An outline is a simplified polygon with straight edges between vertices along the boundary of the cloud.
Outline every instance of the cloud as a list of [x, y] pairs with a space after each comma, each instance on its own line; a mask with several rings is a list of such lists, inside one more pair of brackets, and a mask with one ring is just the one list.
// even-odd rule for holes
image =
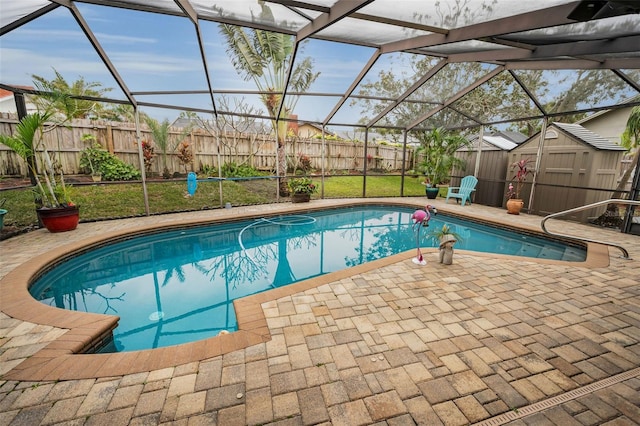
[[14, 41], [19, 43], [22, 39], [29, 40], [37, 40], [39, 41], [54, 40], [58, 41], [63, 40], [76, 40], [79, 38], [85, 39], [84, 33], [79, 29], [74, 30], [62, 29], [51, 30], [51, 29], [44, 30], [21, 28], [20, 31], [15, 31]]
[[160, 74], [186, 72], [202, 72], [203, 66], [199, 58], [195, 59], [172, 56], [147, 52], [131, 51], [127, 52], [121, 51], [109, 53], [109, 57], [120, 71], [124, 72], [128, 71], [149, 73], [152, 74]]
[[158, 43], [158, 40], [154, 38], [140, 37], [117, 35], [102, 33], [95, 33], [100, 43], [109, 44], [107, 43], [130, 44], [137, 44], [141, 43], [148, 44], [154, 44]]
[[[60, 57], [59, 52], [36, 52], [22, 49], [0, 48], [0, 56], [2, 60], [2, 78], [4, 83], [27, 85], [32, 83], [32, 74], [39, 75], [49, 79], [54, 77], [53, 70], [54, 68], [62, 74], [67, 80], [74, 80], [77, 76], [81, 76], [90, 81], [99, 81], [106, 87], [115, 87], [115, 82], [102, 63], [96, 57], [94, 61], [83, 59], [82, 55], [69, 58]], [[24, 64], [30, 64], [26, 68]]]

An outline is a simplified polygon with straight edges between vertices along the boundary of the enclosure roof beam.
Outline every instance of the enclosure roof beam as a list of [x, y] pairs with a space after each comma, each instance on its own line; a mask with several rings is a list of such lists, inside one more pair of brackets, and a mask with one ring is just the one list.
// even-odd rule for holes
[[195, 24], [197, 24], [198, 20], [198, 15], [188, 0], [174, 0], [179, 7], [188, 18]]
[[640, 57], [636, 59], [621, 59], [616, 58], [606, 59], [602, 62], [598, 62], [591, 60], [553, 59], [537, 61], [531, 61], [509, 62], [505, 64], [505, 68], [512, 70], [547, 70], [576, 69], [636, 69], [640, 68]]
[[[21, 87], [0, 83], [0, 89], [2, 89], [16, 93], [36, 95], [43, 95], [50, 94], [50, 92], [46, 92], [34, 89], [33, 88]], [[88, 96], [80, 96], [68, 95], [72, 99], [77, 99], [93, 101], [98, 102], [104, 102], [125, 105], [130, 105], [130, 102], [126, 100], [109, 98]]]
[[[285, 98], [290, 80], [294, 69], [294, 65], [296, 57], [298, 52], [299, 46], [299, 42], [296, 40], [293, 51], [292, 51], [288, 66], [286, 80], [285, 78], [285, 83], [282, 89], [282, 92], [276, 115], [274, 118], [277, 122], [282, 113], [282, 109], [285, 108]], [[289, 113], [288, 115], [284, 118], [288, 118]]]
[[487, 74], [478, 79], [473, 83], [464, 88], [445, 101], [442, 105], [435, 108], [408, 124], [406, 129], [411, 130], [422, 122], [461, 98], [473, 90], [491, 79], [504, 70], [503, 66], [496, 68]]
[[513, 70], [508, 70], [508, 71], [512, 77], [525, 92], [528, 96], [534, 103], [538, 109], [538, 110], [544, 114], [546, 114], [546, 112], [543, 106], [538, 100], [534, 93], [530, 91], [528, 87], [524, 84], [517, 74], [512, 71]]
[[371, 127], [378, 121], [381, 119], [401, 103], [422, 86], [425, 82], [429, 80], [447, 64], [447, 60], [444, 59], [440, 61], [426, 73], [402, 94], [392, 103], [388, 106], [375, 117], [367, 123], [367, 127]]
[[108, 56], [91, 30], [73, 1], [69, 0], [51, 0], [69, 9], [72, 15], [79, 25], [105, 65], [131, 104], [136, 108], [137, 106], [137, 101], [132, 95], [124, 81], [121, 77], [116, 68], [110, 60]]
[[555, 59], [565, 57], [577, 57], [589, 55], [598, 55], [637, 52], [640, 45], [640, 35], [632, 35], [634, 36], [621, 37], [611, 40], [599, 40], [585, 41], [578, 43], [572, 42], [541, 46], [537, 47], [532, 51], [525, 49], [503, 49], [469, 53], [453, 54], [449, 56], [450, 62], [483, 61], [505, 61], [528, 60], [541, 60], [546, 58]]
[[216, 106], [213, 91], [213, 86], [211, 82], [211, 75], [207, 63], [203, 40], [197, 14], [188, 0], [175, 0], [178, 5], [189, 18], [194, 25], [197, 40], [205, 76], [208, 88], [208, 92], [213, 108], [213, 114], [216, 115]]
[[59, 4], [54, 4], [52, 3], [41, 8], [15, 21], [11, 22], [0, 29], [0, 36], [1, 36], [35, 19], [52, 11], [60, 6]]
[[351, 95], [355, 89], [360, 83], [365, 76], [378, 59], [381, 53], [380, 50], [376, 50], [369, 59], [367, 63], [361, 70], [354, 80], [348, 88], [344, 93], [342, 97], [323, 121], [323, 126], [326, 126], [327, 124], [333, 117]]
[[580, 2], [575, 1], [570, 3], [485, 22], [451, 30], [444, 34], [431, 34], [385, 44], [381, 48], [383, 53], [395, 52], [469, 40], [480, 38], [493, 37], [508, 34], [573, 23], [577, 22], [567, 17]]
[[330, 9], [328, 13], [324, 13], [319, 16], [313, 21], [298, 31], [296, 36], [298, 41], [304, 40], [305, 38], [309, 37], [327, 27], [342, 19], [348, 15], [372, 2], [374, 0], [338, 0]]
[[611, 71], [615, 72], [614, 73], [628, 84], [633, 87], [636, 91], [640, 92], [640, 84], [637, 83], [631, 79], [630, 79], [628, 75], [620, 70], [615, 69]]

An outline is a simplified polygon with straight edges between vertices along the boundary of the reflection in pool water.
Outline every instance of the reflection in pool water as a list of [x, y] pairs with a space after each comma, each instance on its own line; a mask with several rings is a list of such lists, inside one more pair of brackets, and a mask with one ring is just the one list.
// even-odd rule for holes
[[[38, 279], [30, 289], [32, 295], [44, 303], [66, 309], [120, 315], [120, 323], [114, 331], [114, 342], [106, 351], [138, 350], [173, 345], [202, 339], [237, 329], [233, 303], [235, 299], [417, 248], [411, 218], [414, 209], [389, 206], [367, 206], [284, 216], [165, 232], [138, 237], [104, 246], [79, 255], [58, 265]], [[429, 229], [440, 228], [445, 222], [463, 237], [455, 248], [506, 254], [576, 261], [584, 261], [585, 253], [582, 249], [473, 223], [439, 214], [431, 219]], [[436, 243], [423, 232], [422, 247], [436, 247]]]

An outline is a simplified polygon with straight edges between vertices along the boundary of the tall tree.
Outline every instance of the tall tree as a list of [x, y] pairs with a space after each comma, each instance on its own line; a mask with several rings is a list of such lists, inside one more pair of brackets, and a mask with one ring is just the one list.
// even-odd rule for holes
[[[99, 116], [95, 117], [102, 119], [110, 121], [121, 122], [127, 122], [131, 123], [135, 122], [135, 110], [132, 105], [124, 104], [111, 104], [99, 111]], [[139, 115], [140, 119], [144, 120], [149, 116], [145, 113], [139, 110]]]
[[[621, 145], [628, 150], [629, 154], [633, 153], [632, 159], [630, 165], [625, 171], [614, 192], [611, 198], [621, 198], [629, 181], [631, 174], [634, 169], [634, 166], [638, 164], [638, 159], [640, 156], [640, 106], [634, 106], [626, 123], [626, 127], [621, 137]], [[617, 204], [608, 204], [605, 212], [595, 219], [593, 223], [604, 226], [615, 227], [620, 227], [622, 220]]]
[[[247, 29], [242, 27], [226, 24], [220, 24], [220, 30], [227, 43], [227, 52], [237, 73], [246, 81], [252, 80], [260, 92], [266, 92], [261, 95], [261, 101], [265, 106], [271, 119], [273, 129], [277, 134], [277, 175], [286, 176], [286, 154], [285, 147], [288, 121], [282, 119], [288, 118], [294, 109], [299, 97], [295, 95], [288, 95], [285, 99], [281, 109], [282, 94], [286, 88], [288, 66], [294, 50], [294, 38], [290, 35], [257, 29]], [[313, 72], [313, 61], [308, 57], [298, 62], [293, 70], [289, 84], [289, 90], [295, 92], [306, 92], [320, 74]], [[275, 22], [272, 12], [267, 5], [260, 1], [261, 9], [260, 22]], [[281, 180], [280, 185], [280, 194], [288, 195], [287, 181]]]
[[621, 137], [621, 145], [628, 150], [629, 153], [634, 153], [632, 159], [630, 167], [627, 168], [614, 194], [614, 198], [619, 197], [624, 190], [625, 185], [629, 180], [634, 167], [638, 163], [638, 159], [640, 156], [640, 106], [636, 106], [632, 109], [626, 124], [626, 128]]
[[[451, 104], [451, 109], [446, 109], [418, 126], [425, 128], [470, 126], [473, 122], [467, 118], [472, 117], [483, 123], [512, 120], [540, 115], [541, 113], [518, 83], [523, 83], [542, 103], [546, 113], [551, 114], [574, 111], [585, 105], [597, 105], [600, 99], [621, 99], [625, 93], [626, 83], [611, 72], [604, 70], [577, 70], [573, 71], [557, 70], [512, 70], [519, 82], [508, 71], [504, 71]], [[401, 126], [424, 114], [490, 71], [487, 64], [473, 63], [448, 64], [414, 93], [410, 98], [412, 102], [403, 102], [390, 113], [388, 122], [382, 123], [391, 126]], [[479, 23], [495, 19], [500, 10], [498, 0], [453, 0], [445, 2], [437, 1], [426, 12], [415, 14], [416, 22], [446, 29]], [[362, 84], [360, 94], [396, 98], [442, 59], [417, 54], [412, 56], [404, 55], [400, 61], [407, 59], [407, 63], [393, 63], [378, 75], [376, 81], [369, 81]], [[387, 105], [376, 100], [362, 102], [362, 123], [379, 113]], [[530, 136], [540, 129], [540, 120], [514, 123], [511, 129], [521, 131]], [[630, 31], [634, 25], [632, 19], [613, 24], [615, 31]], [[561, 118], [566, 122], [572, 122], [584, 116], [575, 114]], [[598, 24], [589, 22], [585, 24], [585, 31]], [[404, 73], [395, 72], [396, 64], [400, 70], [409, 70]]]
[[[269, 125], [255, 117], [263, 115], [263, 110], [247, 103], [244, 98], [239, 98], [232, 99], [225, 95], [221, 95], [218, 99], [217, 107], [218, 111], [230, 112], [230, 114], [219, 114], [216, 120], [212, 121], [206, 120], [192, 112], [183, 112], [180, 117], [189, 120], [195, 126], [200, 128], [219, 141], [221, 146], [221, 154], [231, 162], [237, 165], [247, 164], [253, 168], [255, 156], [267, 142], [267, 137], [269, 133]], [[239, 138], [246, 138], [249, 142], [249, 149], [248, 156], [241, 155], [238, 142]]]

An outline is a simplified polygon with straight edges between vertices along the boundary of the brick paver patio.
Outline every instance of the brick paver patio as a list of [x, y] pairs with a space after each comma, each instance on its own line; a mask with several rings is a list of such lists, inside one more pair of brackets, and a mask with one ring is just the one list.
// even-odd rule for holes
[[[247, 323], [256, 324], [242, 339], [236, 337], [220, 344], [214, 357], [205, 343], [159, 356], [131, 353], [124, 358], [107, 361], [99, 355], [72, 355], [57, 347], [74, 331], [47, 323], [47, 316], [26, 313], [39, 321], [29, 322], [10, 316], [18, 304], [4, 294], [12, 284], [2, 279], [0, 294], [0, 425], [121, 425], [132, 424], [225, 425], [266, 424], [291, 425], [452, 425], [481, 424], [640, 425], [640, 261], [640, 237], [563, 221], [551, 221], [549, 229], [624, 244], [634, 260], [621, 259], [618, 249], [610, 248], [608, 266], [599, 258], [587, 265], [537, 261], [456, 250], [453, 266], [440, 265], [435, 252], [426, 252], [427, 266], [415, 266], [409, 253], [276, 293], [258, 295], [241, 302]], [[279, 204], [81, 224], [75, 232], [54, 235], [41, 230], [0, 242], [0, 278], [15, 277], [19, 267], [38, 255], [109, 232], [150, 224], [216, 219], [241, 212], [259, 215], [293, 206]], [[462, 207], [435, 200], [441, 211], [447, 210], [539, 230], [540, 216], [510, 216], [502, 210], [475, 205]], [[77, 379], [68, 379], [67, 363], [81, 366]], [[125, 374], [113, 374], [136, 363], [149, 367]], [[348, 200], [321, 200], [310, 205], [346, 204]], [[392, 199], [399, 203], [421, 203], [421, 199]]]

